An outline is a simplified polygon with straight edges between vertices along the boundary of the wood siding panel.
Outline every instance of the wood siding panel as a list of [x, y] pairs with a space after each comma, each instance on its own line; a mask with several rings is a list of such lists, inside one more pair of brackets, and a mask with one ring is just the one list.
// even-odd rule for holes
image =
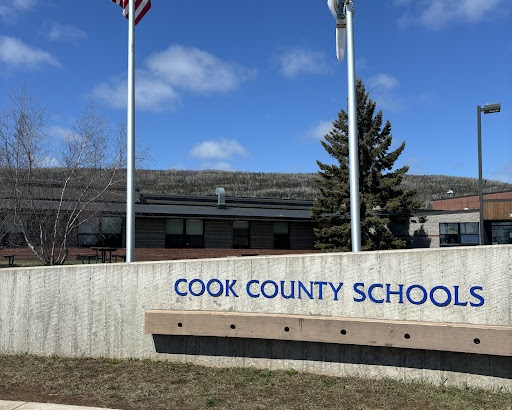
[[508, 202], [484, 202], [484, 220], [512, 220], [512, 201]]

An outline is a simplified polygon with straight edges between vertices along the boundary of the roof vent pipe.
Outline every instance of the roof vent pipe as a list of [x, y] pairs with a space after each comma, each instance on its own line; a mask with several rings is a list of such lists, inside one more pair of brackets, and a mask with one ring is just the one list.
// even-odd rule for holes
[[217, 187], [215, 190], [216, 195], [217, 193], [218, 199], [217, 208], [221, 209], [225, 209], [226, 208], [225, 199], [225, 192], [224, 188], [220, 187]]

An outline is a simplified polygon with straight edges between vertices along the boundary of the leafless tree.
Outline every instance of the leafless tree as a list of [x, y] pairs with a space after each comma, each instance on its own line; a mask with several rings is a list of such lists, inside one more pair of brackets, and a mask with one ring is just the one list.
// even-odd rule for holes
[[[105, 209], [105, 204], [111, 201], [114, 194], [119, 194], [124, 178], [124, 151], [119, 138], [113, 134], [105, 117], [92, 105], [87, 106], [75, 120], [67, 136], [61, 140], [46, 134], [48, 118], [47, 110], [24, 88], [9, 94], [10, 103], [0, 113], [0, 187], [7, 194], [3, 202], [19, 227], [25, 242], [43, 264], [48, 265], [64, 264], [67, 257], [71, 235], [75, 234], [78, 226]], [[48, 167], [54, 168], [56, 177], [49, 179]]]

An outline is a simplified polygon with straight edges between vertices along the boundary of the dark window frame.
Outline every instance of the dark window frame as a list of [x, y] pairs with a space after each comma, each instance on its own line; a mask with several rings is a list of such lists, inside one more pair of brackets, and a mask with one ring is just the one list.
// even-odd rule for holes
[[[166, 223], [165, 244], [165, 248], [204, 248], [204, 220], [200, 219], [190, 218], [167, 218]], [[167, 221], [171, 220], [178, 221], [182, 221], [182, 231], [178, 234], [171, 233], [167, 233]], [[188, 229], [189, 224], [186, 222], [193, 222], [191, 221], [197, 222], [197, 221], [201, 222], [201, 235], [188, 233], [189, 227]]]
[[[116, 215], [103, 215], [92, 217], [91, 220], [97, 219], [98, 223], [98, 228], [93, 230], [93, 232], [81, 232], [80, 229], [90, 222], [85, 222], [81, 224], [78, 230], [78, 243], [79, 247], [104, 246], [118, 247], [118, 248], [122, 247], [123, 229], [123, 217]], [[117, 219], [120, 224], [120, 232], [108, 232], [106, 220], [108, 218], [112, 218]], [[84, 239], [88, 238], [91, 240], [85, 241]]]
[[[250, 238], [251, 224], [249, 221], [245, 221], [239, 220], [241, 221], [233, 221], [232, 229], [233, 243], [233, 249], [250, 249], [251, 247]], [[234, 227], [238, 223], [247, 223], [247, 228]]]
[[[273, 244], [274, 249], [290, 249], [290, 226], [289, 222], [280, 221], [274, 222], [273, 227]], [[281, 231], [276, 232], [276, 228], [280, 223], [282, 226], [286, 225], [286, 233]]]
[[445, 222], [443, 223], [439, 223], [439, 237], [440, 247], [461, 246], [475, 246], [479, 244], [479, 222]]

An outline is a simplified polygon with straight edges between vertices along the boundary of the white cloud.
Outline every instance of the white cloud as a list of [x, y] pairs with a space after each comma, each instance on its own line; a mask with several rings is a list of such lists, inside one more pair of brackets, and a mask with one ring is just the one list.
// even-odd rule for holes
[[62, 165], [60, 161], [57, 158], [49, 156], [45, 156], [45, 157], [40, 158], [36, 161], [37, 163], [37, 167], [47, 168], [58, 167]]
[[[153, 78], [151, 73], [143, 70], [136, 71], [136, 81], [135, 96], [137, 109], [149, 111], [158, 112], [174, 108], [181, 103], [181, 97], [173, 87], [163, 81]], [[94, 87], [91, 93], [91, 97], [100, 100], [114, 108], [123, 109], [127, 108], [127, 82], [126, 77], [122, 82], [117, 79], [102, 83]]]
[[48, 127], [47, 132], [50, 138], [54, 138], [62, 140], [65, 140], [72, 132], [72, 130], [68, 128], [61, 126], [59, 126], [55, 125], [57, 126], [52, 126]]
[[[254, 75], [254, 71], [234, 63], [224, 61], [204, 51], [194, 48], [188, 48], [180, 46], [172, 46], [165, 50], [154, 54], [148, 58], [144, 65], [145, 69], [137, 70], [136, 77], [136, 98], [137, 108], [141, 110], [162, 111], [173, 109], [180, 104], [184, 93], [208, 94], [228, 92], [236, 89], [244, 82]], [[126, 108], [127, 82], [116, 78], [96, 85], [91, 93], [92, 97], [99, 99], [115, 108]]]
[[276, 61], [279, 66], [281, 72], [285, 77], [294, 78], [302, 74], [323, 74], [327, 72], [327, 65], [324, 53], [299, 48], [295, 48], [283, 52], [276, 56]]
[[28, 9], [34, 7], [37, 2], [37, 0], [13, 0], [11, 1], [12, 7], [13, 7], [17, 9]]
[[398, 81], [393, 76], [386, 74], [381, 73], [374, 76], [370, 77], [368, 81], [368, 85], [372, 88], [376, 88], [380, 90], [390, 90], [396, 88], [398, 85]]
[[403, 8], [403, 14], [400, 20], [401, 25], [409, 25], [419, 23], [428, 28], [433, 30], [440, 29], [451, 23], [477, 23], [485, 19], [490, 13], [498, 10], [498, 6], [504, 3], [504, 0], [460, 0], [456, 1], [436, 0], [423, 0], [414, 3], [406, 0], [394, 0], [394, 6]]
[[410, 4], [411, 0], [393, 0], [393, 5], [396, 6], [403, 6], [407, 4]]
[[36, 0], [12, 0], [6, 4], [0, 4], [0, 18], [5, 19], [11, 19], [15, 17], [18, 13], [33, 8], [36, 4]]
[[49, 53], [39, 49], [33, 48], [25, 44], [19, 39], [0, 35], [0, 61], [8, 66], [15, 68], [30, 69], [37, 68], [44, 65], [48, 65], [60, 67], [61, 65], [59, 61]]
[[398, 80], [392, 76], [384, 73], [380, 73], [371, 77], [367, 80], [368, 87], [372, 89], [371, 97], [377, 104], [378, 109], [387, 110], [394, 112], [400, 111], [402, 104], [400, 98], [396, 96], [393, 92], [399, 85]]
[[149, 57], [146, 63], [148, 70], [155, 76], [171, 86], [185, 90], [200, 93], [224, 92], [233, 90], [238, 88], [240, 84], [246, 81], [253, 75], [253, 71], [234, 63], [224, 61], [207, 52], [196, 48], [179, 46], [175, 45], [162, 52], [156, 53]]
[[54, 22], [46, 25], [45, 26], [46, 35], [50, 41], [75, 42], [81, 40], [88, 38], [87, 37], [86, 33], [82, 30], [75, 26], [71, 25], [66, 25]]
[[409, 166], [409, 173], [411, 174], [422, 175], [428, 174], [429, 172], [423, 165], [423, 160], [418, 157], [411, 156], [403, 159], [404, 163], [402, 165], [398, 165], [401, 166], [405, 165]]
[[332, 129], [333, 128], [332, 121], [319, 121], [316, 125], [309, 130], [308, 135], [314, 138], [319, 140], [323, 139], [325, 135], [329, 133]]
[[512, 161], [506, 164], [503, 168], [493, 173], [490, 179], [496, 180], [509, 183], [512, 183]]
[[222, 159], [220, 160], [228, 159], [234, 156], [248, 157], [248, 153], [246, 149], [235, 140], [221, 139], [219, 140], [207, 140], [197, 145], [190, 151], [189, 155], [194, 158], [203, 159]]

